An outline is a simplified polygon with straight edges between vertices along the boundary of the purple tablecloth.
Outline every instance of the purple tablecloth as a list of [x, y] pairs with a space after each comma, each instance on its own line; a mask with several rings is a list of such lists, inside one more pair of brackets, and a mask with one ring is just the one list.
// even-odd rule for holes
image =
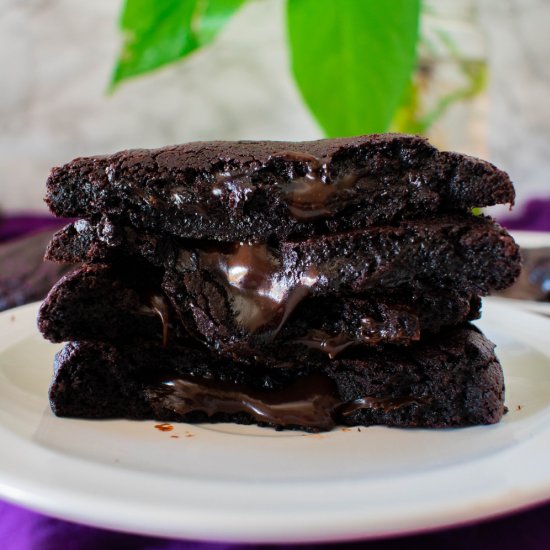
[[[119, 533], [80, 525], [56, 519], [4, 502], [0, 500], [0, 550], [35, 550], [131, 549], [164, 550], [188, 549], [207, 550], [237, 549], [242, 547], [251, 548], [242, 545], [170, 540]], [[295, 548], [366, 548], [370, 550], [392, 550], [400, 548], [414, 549], [469, 549], [486, 548], [533, 550], [547, 550], [550, 546], [550, 503], [533, 509], [512, 514], [502, 518], [458, 528], [420, 535], [374, 541], [323, 546], [317, 545]], [[502, 220], [509, 228], [535, 230], [550, 230], [550, 200], [532, 201], [520, 216], [510, 220]], [[11, 238], [46, 227], [55, 228], [60, 222], [52, 218], [29, 216], [12, 216], [0, 220], [0, 241]], [[292, 548], [292, 546], [272, 546], [272, 548]]]

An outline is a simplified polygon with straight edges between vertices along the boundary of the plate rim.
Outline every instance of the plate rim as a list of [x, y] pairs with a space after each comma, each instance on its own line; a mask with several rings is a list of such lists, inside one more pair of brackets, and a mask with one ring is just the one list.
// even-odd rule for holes
[[533, 248], [543, 246], [550, 246], [550, 232], [540, 231], [518, 230], [510, 230], [508, 231], [520, 247]]

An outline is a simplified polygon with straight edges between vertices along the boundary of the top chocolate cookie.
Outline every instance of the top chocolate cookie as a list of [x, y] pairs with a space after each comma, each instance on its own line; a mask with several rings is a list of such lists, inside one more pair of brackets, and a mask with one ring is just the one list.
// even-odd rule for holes
[[183, 237], [232, 241], [265, 241], [273, 237], [286, 239], [362, 228], [377, 224], [466, 210], [477, 207], [514, 202], [514, 190], [508, 175], [487, 162], [456, 153], [440, 152], [421, 137], [395, 134], [375, 134], [366, 136], [307, 142], [198, 142], [149, 150], [139, 149], [119, 152], [112, 155], [78, 158], [63, 166], [53, 169], [48, 180], [46, 201], [55, 215], [93, 219], [105, 214], [141, 229]]

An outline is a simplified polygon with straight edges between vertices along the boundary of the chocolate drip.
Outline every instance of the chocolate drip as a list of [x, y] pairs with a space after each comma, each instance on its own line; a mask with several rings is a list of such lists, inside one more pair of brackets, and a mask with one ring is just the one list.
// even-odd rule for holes
[[354, 186], [359, 179], [364, 175], [361, 170], [340, 176], [334, 181], [330, 183], [327, 171], [327, 164], [314, 156], [307, 154], [289, 151], [281, 154], [276, 157], [305, 164], [307, 171], [303, 177], [295, 177], [284, 187], [284, 194], [290, 213], [299, 221], [306, 221], [333, 215], [349, 201], [344, 196], [345, 192]]
[[265, 422], [282, 426], [306, 426], [316, 430], [329, 430], [335, 426], [333, 412], [338, 403], [335, 393], [334, 383], [328, 377], [321, 374], [314, 374], [297, 379], [289, 386], [281, 390], [255, 389], [242, 384], [225, 381], [178, 375], [174, 378], [167, 378], [158, 386], [149, 389], [148, 393], [153, 410], [169, 409], [179, 414], [186, 414], [199, 410], [210, 417], [217, 413], [234, 414], [244, 412], [249, 414], [258, 422]]
[[273, 334], [278, 332], [298, 304], [309, 292], [309, 288], [317, 282], [317, 275], [311, 270], [297, 278], [287, 276], [281, 268], [279, 261], [265, 244], [236, 243], [229, 249], [213, 251], [202, 251], [199, 256], [201, 264], [206, 267], [214, 268], [231, 299], [236, 321], [250, 332], [254, 332], [267, 325], [273, 325], [279, 319]]
[[[334, 181], [330, 181], [326, 162], [310, 154], [288, 151], [270, 157], [270, 161], [280, 159], [306, 166], [306, 175], [294, 175], [288, 183], [283, 186], [283, 196], [287, 203], [290, 213], [299, 221], [308, 221], [333, 215], [344, 207], [355, 197], [357, 193], [346, 194], [360, 179], [364, 179], [364, 170], [351, 172], [337, 177]], [[228, 194], [231, 208], [237, 207], [240, 202], [244, 202], [247, 196], [253, 189], [252, 179], [255, 173], [259, 170], [260, 166], [254, 165], [247, 171], [236, 172], [224, 171], [216, 174], [212, 186], [212, 196], [221, 197]], [[365, 183], [370, 186], [370, 182]]]
[[349, 347], [363, 344], [372, 345], [376, 345], [382, 342], [407, 344], [420, 339], [420, 329], [417, 317], [413, 327], [403, 326], [398, 319], [378, 321], [372, 318], [362, 318], [358, 336], [356, 336], [343, 332], [332, 335], [325, 331], [314, 329], [310, 330], [305, 337], [296, 340], [296, 342], [324, 352], [332, 359]]
[[162, 346], [167, 347], [169, 341], [170, 309], [170, 305], [165, 295], [158, 291], [148, 291], [143, 298], [143, 306], [146, 311], [150, 311], [158, 316], [162, 324]]
[[217, 414], [230, 414], [247, 413], [260, 423], [267, 423], [279, 426], [300, 426], [315, 430], [330, 430], [343, 418], [361, 409], [380, 409], [389, 412], [408, 405], [430, 403], [431, 397], [376, 397], [366, 396], [350, 401], [343, 401], [337, 397], [337, 390], [334, 382], [326, 374], [316, 373], [298, 378], [285, 388], [277, 389], [257, 389], [244, 384], [223, 380], [177, 374], [165, 375], [145, 390], [154, 412], [160, 416], [167, 410], [183, 415], [200, 411], [211, 417]]

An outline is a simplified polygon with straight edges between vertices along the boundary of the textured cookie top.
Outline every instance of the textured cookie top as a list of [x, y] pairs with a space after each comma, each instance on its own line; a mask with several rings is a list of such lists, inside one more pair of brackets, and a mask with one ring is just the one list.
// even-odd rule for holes
[[123, 151], [111, 155], [80, 158], [53, 170], [48, 180], [46, 201], [56, 215], [93, 219], [102, 214], [113, 216], [138, 228], [185, 237], [232, 241], [237, 240], [262, 241], [272, 237], [287, 238], [354, 229], [376, 224], [503, 203], [514, 203], [514, 190], [508, 175], [487, 162], [455, 153], [439, 152], [421, 137], [395, 134], [377, 134], [366, 136], [307, 142], [223, 141], [190, 143], [151, 150], [142, 149]]

